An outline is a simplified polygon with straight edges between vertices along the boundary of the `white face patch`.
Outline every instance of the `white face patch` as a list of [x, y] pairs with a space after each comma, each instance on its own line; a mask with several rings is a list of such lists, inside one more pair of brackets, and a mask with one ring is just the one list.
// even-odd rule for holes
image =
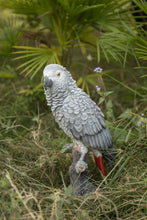
[[59, 84], [59, 86], [62, 81], [64, 85], [65, 82], [66, 80], [66, 73], [60, 68], [61, 69], [57, 68], [52, 69], [48, 68], [45, 68], [43, 72], [44, 78], [47, 77], [49, 79], [50, 79], [54, 82], [60, 83]]
[[60, 73], [66, 70], [63, 66], [56, 64], [49, 64], [51, 65], [47, 65], [44, 69], [43, 72], [44, 78], [45, 76], [49, 77], [53, 77], [57, 76], [58, 73], [60, 72]]

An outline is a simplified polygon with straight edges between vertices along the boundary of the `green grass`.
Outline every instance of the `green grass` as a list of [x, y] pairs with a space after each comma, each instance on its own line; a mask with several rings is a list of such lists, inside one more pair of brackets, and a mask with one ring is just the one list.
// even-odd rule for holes
[[123, 116], [114, 122], [109, 124], [116, 147], [118, 151], [118, 155], [115, 168], [112, 173], [107, 175], [107, 184], [106, 186], [93, 162], [92, 156], [90, 156], [90, 162], [89, 167], [91, 174], [91, 181], [98, 186], [97, 191], [92, 194], [86, 195], [83, 197], [77, 197], [72, 194], [72, 190], [70, 185], [68, 169], [72, 161], [71, 153], [63, 154], [61, 152], [62, 146], [71, 141], [58, 126], [55, 122], [53, 117], [46, 103], [43, 92], [37, 92], [32, 96], [19, 95], [19, 91], [28, 86], [35, 86], [36, 82], [30, 82], [29, 79], [18, 76], [14, 79], [3, 79], [0, 88], [0, 213], [1, 219], [53, 219], [79, 219], [83, 220], [96, 219], [119, 219], [131, 220], [146, 219], [146, 192], [145, 161], [146, 157], [145, 153], [145, 149], [147, 142], [145, 137], [146, 127], [139, 127], [137, 124], [138, 116], [131, 114], [126, 117]]

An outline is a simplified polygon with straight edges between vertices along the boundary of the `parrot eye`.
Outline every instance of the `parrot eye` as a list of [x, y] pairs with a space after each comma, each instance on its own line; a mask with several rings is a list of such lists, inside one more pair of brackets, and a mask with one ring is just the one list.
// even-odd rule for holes
[[58, 78], [60, 76], [60, 72], [58, 72], [57, 74]]

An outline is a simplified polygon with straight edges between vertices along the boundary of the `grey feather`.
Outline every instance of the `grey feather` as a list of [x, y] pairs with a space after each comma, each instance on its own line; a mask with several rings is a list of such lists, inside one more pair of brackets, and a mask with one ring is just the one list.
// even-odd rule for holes
[[[44, 70], [44, 85], [47, 102], [50, 106], [56, 121], [59, 125], [65, 132], [69, 136], [74, 140], [72, 141], [80, 140], [87, 148], [91, 149], [106, 150], [109, 148], [113, 148], [112, 138], [108, 128], [107, 129], [103, 114], [94, 101], [92, 101], [88, 95], [76, 86], [76, 82], [72, 78], [69, 72], [63, 67], [55, 64], [53, 64], [47, 66]], [[60, 77], [57, 76], [56, 72], [60, 72]]]

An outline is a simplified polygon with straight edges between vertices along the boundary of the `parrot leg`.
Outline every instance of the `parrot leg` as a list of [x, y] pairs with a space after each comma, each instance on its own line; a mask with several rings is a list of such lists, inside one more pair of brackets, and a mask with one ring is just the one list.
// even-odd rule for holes
[[84, 195], [93, 192], [97, 189], [97, 186], [92, 184], [90, 181], [90, 176], [91, 176], [87, 166], [89, 162], [89, 156], [88, 151], [84, 158], [84, 163], [85, 161], [84, 167], [84, 169], [86, 165], [87, 167], [84, 171], [79, 173], [79, 168], [78, 170], [78, 174], [75, 168], [77, 163], [79, 160], [81, 156], [81, 153], [80, 148], [76, 142], [75, 142], [73, 146], [72, 151], [73, 162], [69, 168], [70, 182], [72, 186], [72, 191], [74, 195]]
[[79, 148], [79, 150], [81, 154], [80, 158], [76, 164], [75, 167], [75, 169], [78, 174], [84, 172], [88, 167], [87, 163], [84, 162], [84, 158], [88, 151], [87, 147], [86, 147], [80, 142], [76, 142]]

